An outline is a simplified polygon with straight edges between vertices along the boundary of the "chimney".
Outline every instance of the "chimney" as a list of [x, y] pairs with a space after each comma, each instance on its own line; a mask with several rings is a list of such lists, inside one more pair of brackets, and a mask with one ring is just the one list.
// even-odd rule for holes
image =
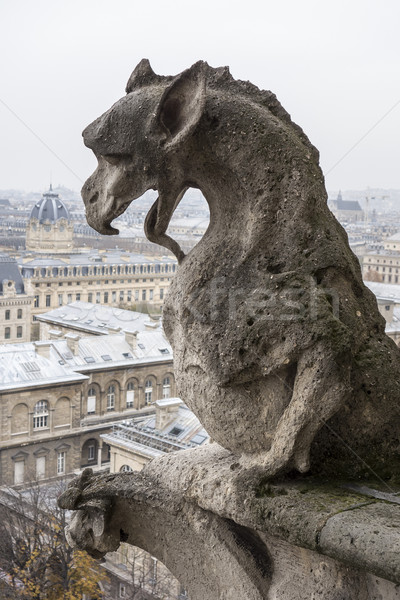
[[41, 342], [36, 341], [38, 342], [34, 342], [36, 354], [39, 356], [49, 359], [50, 357], [50, 350], [52, 346], [51, 342], [49, 341], [39, 341]]
[[125, 339], [125, 340], [131, 348], [131, 349], [136, 350], [137, 346], [137, 339], [138, 331], [134, 331], [134, 332], [126, 330], [124, 331]]
[[155, 429], [162, 430], [169, 424], [177, 417], [179, 408], [184, 402], [179, 398], [167, 398], [169, 399], [158, 400], [155, 402], [156, 410], [156, 418]]
[[116, 326], [107, 326], [106, 328], [109, 334], [116, 334], [120, 332], [121, 328]]
[[79, 351], [79, 344], [80, 336], [72, 333], [65, 334], [65, 338], [67, 342], [67, 346], [74, 356], [78, 355]]
[[52, 340], [60, 339], [63, 335], [63, 334], [61, 331], [52, 329], [48, 331], [49, 339]]

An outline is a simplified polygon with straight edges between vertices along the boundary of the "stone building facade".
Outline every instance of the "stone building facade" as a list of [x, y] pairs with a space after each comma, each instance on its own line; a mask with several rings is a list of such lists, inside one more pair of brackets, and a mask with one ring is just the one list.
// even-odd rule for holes
[[152, 258], [121, 251], [112, 250], [108, 251], [88, 251], [56, 258], [49, 257], [20, 257], [19, 263], [23, 280], [32, 286], [34, 297], [32, 314], [36, 315], [75, 301], [82, 301], [110, 306], [134, 307], [144, 304], [158, 309], [162, 306], [165, 294], [177, 267], [176, 260], [168, 257]]
[[60, 339], [41, 342], [0, 346], [0, 387], [1, 409], [0, 452], [0, 485], [20, 485], [35, 478], [47, 479], [78, 471], [87, 466], [101, 468], [109, 465], [108, 447], [99, 436], [109, 430], [112, 424], [128, 417], [149, 415], [154, 411], [154, 401], [175, 394], [175, 383], [172, 365], [172, 352], [162, 333], [145, 331], [135, 335], [131, 333], [97, 337], [83, 338], [71, 333]]
[[0, 256], [0, 343], [10, 343], [30, 341], [30, 332], [31, 314], [33, 302], [33, 294], [29, 294], [30, 286], [24, 284], [16, 260], [3, 253]]
[[51, 184], [49, 191], [43, 194], [42, 198], [33, 207], [26, 230], [26, 248], [29, 250], [50, 253], [51, 255], [71, 252], [73, 245], [73, 225], [68, 210], [58, 194], [54, 193]]

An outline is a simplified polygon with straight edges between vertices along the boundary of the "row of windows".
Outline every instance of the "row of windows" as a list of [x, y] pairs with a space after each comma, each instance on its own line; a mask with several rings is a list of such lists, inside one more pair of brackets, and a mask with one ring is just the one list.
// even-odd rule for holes
[[[87, 410], [88, 414], [94, 414], [96, 411], [96, 405], [97, 395], [95, 387], [91, 387], [88, 391], [87, 404]], [[112, 383], [107, 389], [107, 395], [106, 393], [107, 402], [106, 407], [108, 412], [115, 410], [116, 390], [115, 386]], [[131, 409], [134, 405], [135, 393], [135, 387], [133, 382], [129, 382], [127, 386], [126, 395], [126, 407]], [[153, 403], [153, 381], [149, 379], [145, 381], [145, 404], [147, 405]], [[171, 385], [171, 380], [169, 376], [163, 378], [162, 394], [164, 399], [170, 397]]]
[[[119, 302], [131, 302], [133, 299], [132, 290], [127, 290], [125, 299], [125, 291], [120, 291], [118, 297], [116, 291], [108, 292], [103, 292], [103, 299], [101, 296], [101, 292], [91, 293], [90, 291], [87, 295], [87, 301], [91, 303], [95, 302], [95, 303], [99, 304], [103, 301], [104, 304], [108, 304], [110, 300], [113, 303], [117, 302], [117, 298]], [[154, 300], [154, 289], [142, 290], [140, 295], [140, 290], [134, 290], [134, 300], [150, 301]], [[67, 304], [73, 302], [73, 295], [71, 294], [63, 295], [65, 294], [58, 294], [58, 305], [63, 307], [65, 298]], [[47, 294], [45, 297], [45, 307], [51, 307], [51, 294]], [[39, 308], [40, 306], [40, 296], [35, 294], [34, 301], [34, 307]], [[159, 296], [162, 301], [164, 297], [164, 289], [161, 287]], [[81, 300], [81, 293], [76, 293], [75, 298], [76, 301]]]
[[[376, 266], [371, 268], [375, 268], [379, 272], [380, 268], [384, 273], [386, 271], [386, 267]], [[388, 272], [391, 273], [393, 268], [392, 267], [388, 267]], [[396, 273], [400, 272], [399, 271], [399, 269], [397, 268], [393, 271]], [[368, 270], [372, 269], [370, 268], [372, 267], [369, 265], [368, 265]]]
[[[7, 309], [6, 311], [5, 309], [5, 320], [11, 320], [12, 314], [12, 313], [11, 309]], [[23, 309], [19, 308], [21, 309], [17, 309], [17, 319], [22, 319], [23, 317]]]
[[[375, 259], [369, 258], [368, 257], [368, 262], [373, 262], [380, 263], [380, 259], [378, 258], [373, 258]], [[388, 262], [388, 264], [393, 264], [393, 262], [392, 260], [386, 261], [386, 259], [384, 259], [383, 258], [382, 263], [385, 264]], [[399, 263], [398, 259], [397, 261], [396, 259], [395, 264], [398, 265]]]
[[[33, 414], [33, 430], [49, 428], [49, 404], [47, 400], [40, 400], [35, 404]], [[107, 411], [111, 411], [115, 410], [116, 392], [116, 388], [114, 384], [110, 384], [107, 389], [106, 398], [106, 405]], [[88, 390], [87, 405], [87, 413], [92, 414], [96, 412], [96, 407], [97, 395], [96, 388], [92, 387]], [[135, 386], [133, 382], [129, 382], [127, 386], [126, 395], [126, 407], [131, 409], [134, 405], [135, 391]], [[145, 383], [145, 405], [150, 404], [153, 400], [153, 380], [147, 379]], [[170, 376], [163, 377], [162, 393], [164, 398], [170, 398], [171, 382]]]
[[[4, 339], [9, 340], [7, 339], [11, 339], [11, 327], [8, 326], [4, 328]], [[23, 327], [21, 326], [17, 326], [16, 329], [16, 338], [22, 338], [23, 336]]]
[[[22, 484], [25, 479], [25, 461], [16, 461], [14, 464], [14, 485]], [[44, 479], [46, 475], [46, 456], [36, 457], [36, 479]], [[57, 452], [56, 473], [58, 475], [64, 475], [66, 472], [66, 452], [64, 451]]]
[[[33, 273], [34, 276], [41, 277], [58, 277], [62, 276], [66, 277], [102, 275], [116, 275], [127, 274], [174, 273], [176, 270], [176, 264], [166, 265], [160, 265], [131, 265], [107, 267], [103, 266], [85, 267], [70, 267], [36, 268]], [[23, 269], [23, 277], [32, 276], [32, 270], [28, 269]]]

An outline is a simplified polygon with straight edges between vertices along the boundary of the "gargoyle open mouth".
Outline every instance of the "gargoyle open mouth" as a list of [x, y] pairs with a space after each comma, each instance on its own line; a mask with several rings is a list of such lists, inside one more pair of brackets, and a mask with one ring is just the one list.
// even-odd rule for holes
[[186, 187], [175, 201], [173, 206], [165, 207], [163, 205], [163, 199], [161, 195], [158, 197], [150, 209], [146, 217], [144, 227], [145, 234], [148, 240], [152, 242], [160, 245], [170, 250], [176, 257], [179, 265], [185, 256], [185, 255], [177, 241], [175, 240], [166, 233], [169, 223], [178, 204], [186, 191]]

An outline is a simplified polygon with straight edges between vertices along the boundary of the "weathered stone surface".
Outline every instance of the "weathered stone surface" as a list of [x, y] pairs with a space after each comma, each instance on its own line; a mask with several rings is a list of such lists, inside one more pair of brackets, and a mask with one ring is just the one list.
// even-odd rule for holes
[[[141, 473], [117, 474], [87, 478], [79, 497], [67, 492], [61, 498], [62, 506], [77, 511], [70, 529], [71, 540], [98, 556], [115, 549], [120, 539], [144, 548], [162, 561], [185, 584], [193, 600], [240, 599], [308, 600], [312, 597], [325, 600], [396, 600], [400, 597], [399, 551], [400, 529], [398, 505], [368, 498], [333, 485], [319, 484], [307, 478], [298, 481], [267, 484], [257, 489], [245, 488], [238, 497], [234, 492], [223, 507], [219, 498], [213, 499], [206, 481], [201, 500], [208, 508], [199, 506], [198, 497], [190, 485], [190, 477], [181, 479], [173, 460], [154, 460]], [[71, 489], [81, 488], [73, 481]], [[175, 457], [191, 453], [180, 452]]]
[[365, 570], [386, 576], [388, 572], [392, 573], [391, 579], [400, 583], [400, 506], [395, 504], [386, 504], [374, 503], [350, 512], [342, 512], [330, 518], [321, 532], [319, 540], [319, 546], [321, 551], [332, 556], [336, 556], [350, 564], [356, 564], [359, 569], [362, 565]]
[[[214, 440], [237, 456], [241, 466], [263, 465], [264, 473], [271, 475], [293, 469], [306, 472], [311, 466], [313, 472], [390, 476], [400, 471], [400, 382], [391, 375], [399, 366], [399, 350], [384, 334], [384, 320], [379, 313], [374, 296], [362, 283], [359, 263], [349, 248], [346, 234], [327, 207], [323, 176], [318, 164], [318, 152], [270, 92], [261, 91], [248, 82], [234, 81], [227, 68], [214, 69], [201, 61], [174, 78], [155, 75], [147, 61], [141, 61], [129, 80], [126, 96], [84, 130], [84, 143], [94, 151], [100, 165], [82, 188], [89, 223], [101, 233], [112, 234], [117, 231], [110, 224], [136, 198], [152, 187], [160, 193], [145, 222], [148, 238], [173, 250], [181, 263], [165, 302], [164, 327], [174, 349], [175, 374], [182, 398], [198, 416]], [[201, 189], [210, 206], [210, 225], [202, 240], [186, 257], [166, 232], [172, 213], [189, 185]]]
[[[164, 306], [164, 327], [174, 349], [175, 371], [182, 398], [198, 416], [216, 443], [204, 448], [168, 455], [153, 461], [140, 473], [95, 477], [87, 472], [59, 502], [77, 513], [70, 529], [71, 541], [99, 556], [116, 547], [119, 539], [140, 546], [162, 560], [187, 587], [192, 600], [290, 600], [393, 600], [399, 598], [399, 526], [397, 522], [399, 505], [342, 488], [334, 483], [338, 477], [361, 477], [383, 481], [400, 475], [400, 381], [392, 376], [399, 364], [399, 350], [384, 332], [384, 323], [372, 294], [363, 285], [358, 261], [349, 249], [346, 234], [327, 208], [323, 177], [318, 164], [318, 152], [270, 92], [263, 92], [249, 83], [233, 80], [227, 69], [213, 69], [201, 61], [175, 78], [155, 75], [146, 60], [140, 63], [128, 81], [127, 95], [84, 131], [85, 144], [95, 152], [99, 165], [82, 190], [89, 223], [103, 234], [116, 233], [111, 223], [136, 198], [152, 187], [160, 194], [147, 217], [145, 227], [148, 238], [176, 252], [180, 265]], [[188, 186], [200, 187], [210, 205], [210, 225], [203, 239], [186, 257], [167, 231], [169, 220]], [[311, 469], [313, 478], [292, 473]], [[377, 535], [370, 522], [375, 517], [380, 526]], [[324, 477], [325, 484], [316, 483], [315, 476]]]

